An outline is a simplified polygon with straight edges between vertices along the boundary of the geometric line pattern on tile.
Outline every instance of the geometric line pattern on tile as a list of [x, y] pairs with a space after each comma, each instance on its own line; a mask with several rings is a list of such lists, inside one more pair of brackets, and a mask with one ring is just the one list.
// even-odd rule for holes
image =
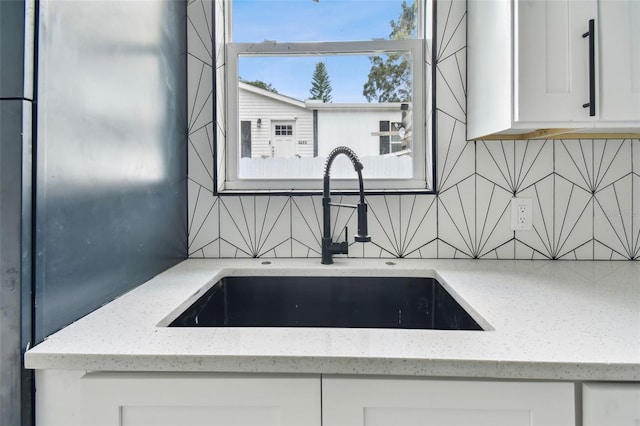
[[[368, 208], [371, 225], [370, 230], [374, 230], [375, 237], [372, 241], [374, 245], [395, 258], [403, 258], [412, 254], [436, 239], [435, 214], [436, 196], [427, 197], [415, 195], [388, 195], [367, 197]], [[429, 222], [426, 217], [431, 215], [433, 220]]]
[[441, 192], [446, 190], [466, 179], [474, 173], [474, 158], [475, 146], [473, 142], [467, 142], [465, 133], [466, 117], [466, 71], [461, 68], [466, 65], [466, 6], [464, 2], [450, 0], [439, 2], [436, 17], [438, 34], [437, 38], [435, 63], [436, 71], [436, 79], [435, 83], [437, 96], [436, 109], [437, 133], [437, 191]]
[[[553, 242], [554, 202], [554, 193], [555, 175], [551, 174], [545, 178], [524, 189], [519, 192], [518, 197], [532, 199], [532, 230], [526, 231], [515, 231], [516, 240], [522, 245], [516, 245], [516, 258], [529, 259], [540, 254], [543, 258], [550, 259], [553, 257], [552, 240]], [[522, 251], [523, 246], [535, 251], [536, 252]]]
[[304, 257], [319, 256], [321, 252], [321, 239], [322, 232], [321, 218], [318, 212], [322, 209], [319, 197], [291, 197], [292, 243], [297, 244], [293, 249], [294, 257]]
[[[438, 87], [438, 108], [457, 120], [462, 123], [466, 122], [465, 102], [466, 96], [464, 82], [459, 67], [460, 64], [456, 53], [452, 57], [444, 59], [438, 62], [436, 66]], [[466, 49], [463, 49], [459, 54], [464, 56]]]
[[541, 260], [541, 259], [546, 260], [551, 259], [548, 255], [537, 248], [517, 238], [515, 240], [515, 258], [518, 259]]
[[594, 217], [599, 219], [594, 238], [600, 244], [629, 259], [634, 259], [637, 255], [633, 232], [633, 192], [632, 181], [633, 175], [629, 175], [624, 178], [619, 179], [603, 188], [599, 189], [595, 197], [595, 208]]
[[513, 239], [513, 232], [510, 231], [510, 216], [511, 192], [479, 176], [476, 176], [476, 193], [483, 195], [480, 197], [476, 197], [476, 203], [475, 208], [476, 216], [476, 221], [473, 250], [473, 257], [484, 257], [489, 253], [495, 253], [495, 250], [507, 242]]
[[[230, 246], [236, 247], [237, 251], [254, 258], [260, 257], [270, 252], [278, 253], [278, 248], [286, 244], [290, 237], [283, 232], [273, 232], [277, 227], [288, 229], [289, 197], [269, 196], [239, 196], [233, 197], [221, 198], [221, 214], [226, 213], [225, 229], [221, 231], [220, 239]], [[285, 215], [287, 220], [283, 222]], [[229, 234], [235, 238], [229, 238]]]
[[217, 226], [218, 207], [219, 207], [217, 202], [210, 211], [209, 210], [202, 223], [195, 229], [193, 237], [190, 237], [189, 252], [189, 256], [198, 254], [201, 257], [207, 257], [207, 254], [219, 252], [219, 238], [217, 237], [211, 239], [213, 235], [217, 235], [217, 232], [211, 231], [207, 228], [214, 226]]
[[[213, 117], [209, 112], [211, 108], [213, 94], [212, 83], [211, 64], [201, 63], [197, 82], [191, 89], [195, 91], [190, 105], [189, 128], [189, 132], [192, 133], [213, 122]], [[196, 67], [195, 61], [189, 60], [191, 69]]]
[[632, 171], [632, 189], [631, 193], [632, 201], [631, 213], [632, 223], [632, 233], [634, 240], [634, 260], [640, 260], [640, 139], [633, 139], [631, 145]]
[[437, 62], [447, 59], [466, 48], [466, 7], [465, 3], [458, 0], [441, 1], [438, 2], [438, 9], [437, 24], [438, 34], [437, 39], [438, 43], [437, 48]]
[[457, 259], [469, 259], [473, 257], [466, 252], [458, 248], [451, 244], [446, 241], [439, 238], [438, 240], [438, 254], [440, 258]]
[[498, 245], [493, 247], [489, 250], [485, 251], [480, 257], [482, 259], [516, 259], [515, 248], [515, 244], [516, 240], [515, 237], [511, 237], [511, 238], [505, 241]]
[[483, 177], [515, 195], [522, 190], [549, 176], [553, 172], [552, 157], [552, 141], [548, 140], [538, 141], [534, 140], [516, 141], [501, 141], [480, 141], [478, 149], [478, 168], [477, 173]]
[[[565, 180], [561, 177], [557, 177], [555, 184], [555, 191], [556, 197], [554, 211], [555, 211], [554, 224], [554, 245], [552, 253], [552, 258], [562, 258], [566, 253], [574, 250], [590, 242], [593, 238], [592, 232], [593, 226], [593, 197], [590, 192], [572, 182]], [[563, 186], [569, 187], [568, 196], [566, 191], [563, 192]]]
[[189, 192], [188, 205], [189, 227], [189, 255], [204, 257], [211, 255], [219, 256], [219, 200], [213, 197], [213, 115], [211, 106], [213, 97], [212, 82], [213, 60], [212, 56], [213, 36], [211, 22], [211, 2], [204, 0], [194, 0], [187, 3], [187, 84], [188, 100], [187, 104], [188, 120], [188, 184]]
[[217, 233], [215, 229], [209, 229], [217, 223], [218, 207], [218, 198], [213, 196], [204, 188], [197, 186], [197, 195], [195, 195], [194, 208], [194, 213], [189, 223], [188, 236], [189, 234], [189, 253], [195, 252], [202, 249], [207, 246], [214, 243], [217, 238]]
[[556, 158], [564, 161], [557, 164], [556, 173], [564, 178], [573, 182], [591, 193], [595, 193], [601, 188], [631, 173], [630, 141], [626, 140], [560, 140], [556, 141]]
[[[193, 0], [188, 2], [188, 11], [187, 18], [189, 26], [189, 30], [195, 32], [195, 37], [190, 39], [189, 50], [189, 55], [195, 55], [202, 59], [207, 59], [210, 65], [213, 59], [212, 52], [212, 48], [213, 32], [211, 22], [211, 3], [200, 0]], [[199, 39], [199, 44], [195, 41]], [[192, 10], [195, 8], [199, 10]]]
[[640, 172], [640, 140], [636, 142], [637, 147], [636, 152], [638, 153], [637, 157], [638, 161], [634, 163], [634, 167], [637, 167], [637, 172], [634, 170], [632, 177], [632, 190], [631, 192], [632, 196], [631, 219], [632, 219], [631, 224], [633, 239], [634, 243], [633, 244], [634, 249], [632, 255], [632, 259], [636, 260], [640, 260]]
[[[544, 249], [544, 254], [550, 259], [558, 259], [570, 252], [592, 241], [592, 236], [585, 229], [590, 229], [592, 225], [583, 226], [584, 221], [592, 220], [590, 207], [592, 207], [592, 196], [590, 192], [559, 176], [553, 176], [553, 197], [543, 196], [540, 187], [541, 182], [535, 184], [533, 188], [535, 193], [534, 202], [538, 206], [542, 221], [534, 221], [533, 229]], [[552, 202], [551, 206], [543, 205]], [[579, 229], [585, 232], [575, 232]]]
[[474, 236], [475, 232], [475, 198], [473, 194], [475, 186], [475, 175], [472, 175], [467, 178], [457, 183], [449, 189], [439, 194], [438, 199], [439, 203], [438, 208], [438, 222], [439, 226], [438, 231], [438, 239], [453, 247], [467, 256], [473, 258], [478, 256], [477, 248]]
[[[215, 35], [212, 41], [212, 48], [215, 52], [215, 86], [213, 90], [215, 102], [215, 117], [213, 117], [216, 123], [215, 129], [216, 135], [216, 164], [217, 176], [222, 177], [226, 175], [227, 146], [227, 93], [225, 89], [226, 67], [226, 63], [227, 23], [225, 17], [227, 14], [226, 7], [230, 4], [225, 0], [214, 0], [213, 17]], [[224, 188], [224, 179], [219, 179], [216, 186], [219, 190]]]
[[211, 124], [209, 125], [190, 133], [188, 137], [189, 144], [188, 148], [189, 170], [189, 179], [212, 192], [213, 192], [213, 161], [212, 163], [213, 154], [211, 145], [212, 141], [210, 132]]
[[457, 183], [466, 179], [474, 174], [475, 143], [465, 141], [465, 128], [463, 123], [445, 114], [438, 108], [437, 115], [438, 127], [437, 131], [438, 143], [438, 148], [437, 152], [438, 160], [438, 192], [441, 193], [449, 189]]

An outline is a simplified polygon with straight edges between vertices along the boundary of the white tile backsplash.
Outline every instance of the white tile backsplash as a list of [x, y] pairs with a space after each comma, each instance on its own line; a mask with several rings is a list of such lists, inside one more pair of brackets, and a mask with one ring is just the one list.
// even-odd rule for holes
[[[531, 259], [640, 259], [640, 140], [588, 140], [466, 141], [466, 17], [465, 2], [457, 0], [438, 1], [437, 80], [437, 195], [368, 195], [370, 243], [351, 243], [349, 256], [380, 258], [454, 258]], [[225, 139], [223, 78], [224, 74], [224, 44], [213, 45], [212, 32], [221, 41], [225, 31], [219, 15], [212, 15], [212, 0], [192, 0], [188, 4], [189, 176], [189, 256], [194, 257], [319, 257], [322, 231], [321, 196], [215, 196], [213, 188], [214, 163], [213, 142]], [[510, 200], [514, 195], [533, 198], [533, 230], [513, 232], [510, 227]], [[345, 224], [352, 236], [356, 231], [357, 223], [354, 210], [334, 207], [332, 211], [333, 237], [342, 240]], [[217, 155], [216, 168], [221, 176], [224, 172], [225, 152], [221, 150]], [[358, 198], [333, 196], [333, 201], [356, 204]], [[214, 98], [221, 124], [215, 126], [213, 112]], [[217, 85], [213, 86], [213, 56]], [[221, 11], [223, 0], [214, 0]]]

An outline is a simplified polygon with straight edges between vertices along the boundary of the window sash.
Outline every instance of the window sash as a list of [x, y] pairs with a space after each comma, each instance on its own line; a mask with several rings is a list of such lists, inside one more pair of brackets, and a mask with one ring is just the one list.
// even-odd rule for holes
[[[267, 190], [271, 189], [286, 190], [294, 189], [311, 190], [321, 188], [321, 176], [313, 179], [238, 179], [238, 170], [240, 150], [239, 137], [239, 89], [238, 85], [239, 73], [238, 69], [239, 57], [244, 55], [255, 56], [329, 55], [342, 54], [346, 55], [359, 54], [374, 55], [405, 51], [411, 52], [413, 79], [412, 87], [413, 143], [412, 159], [413, 163], [413, 179], [367, 179], [367, 189], [427, 189], [426, 169], [427, 165], [426, 114], [425, 59], [425, 39], [413, 39], [411, 40], [386, 40], [335, 42], [311, 42], [281, 43], [272, 41], [259, 43], [228, 43], [226, 47], [226, 120], [226, 175], [223, 190]], [[335, 179], [336, 183], [331, 185], [337, 189], [353, 189], [352, 179]]]

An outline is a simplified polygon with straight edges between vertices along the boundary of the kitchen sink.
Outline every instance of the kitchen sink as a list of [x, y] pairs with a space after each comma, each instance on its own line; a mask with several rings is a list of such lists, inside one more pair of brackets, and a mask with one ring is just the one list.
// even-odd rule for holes
[[334, 276], [330, 277], [308, 276], [233, 276], [223, 278], [170, 323], [168, 327], [310, 327], [463, 330], [483, 330], [476, 321], [460, 305], [436, 279], [419, 277], [358, 277]]

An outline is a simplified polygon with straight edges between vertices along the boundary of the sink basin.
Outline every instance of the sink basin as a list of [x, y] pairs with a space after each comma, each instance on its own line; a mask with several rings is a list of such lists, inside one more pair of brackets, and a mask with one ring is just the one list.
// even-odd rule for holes
[[441, 330], [483, 330], [478, 324], [459, 304], [438, 281], [432, 278], [412, 277], [333, 277], [251, 276], [237, 277], [224, 277], [176, 318], [168, 327], [321, 327], [344, 328], [436, 329]]

